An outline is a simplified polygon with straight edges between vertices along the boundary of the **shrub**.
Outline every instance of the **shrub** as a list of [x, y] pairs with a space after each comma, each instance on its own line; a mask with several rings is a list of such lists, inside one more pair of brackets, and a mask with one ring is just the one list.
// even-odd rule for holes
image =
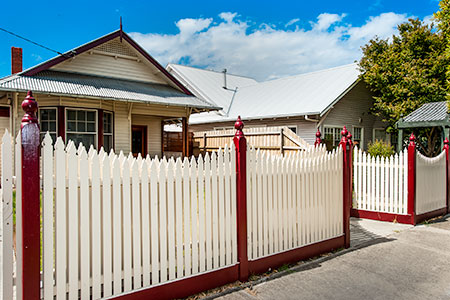
[[372, 156], [374, 157], [379, 156], [384, 157], [388, 157], [394, 154], [395, 153], [394, 148], [390, 143], [387, 143], [383, 141], [377, 140], [375, 142], [371, 143], [369, 143], [368, 148], [368, 153]]

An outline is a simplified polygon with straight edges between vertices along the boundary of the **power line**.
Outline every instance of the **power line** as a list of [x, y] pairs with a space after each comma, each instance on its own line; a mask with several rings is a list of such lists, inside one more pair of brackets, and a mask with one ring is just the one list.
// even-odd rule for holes
[[41, 47], [45, 49], [56, 53], [60, 55], [64, 56], [64, 54], [60, 52], [47, 47], [41, 44], [37, 43], [19, 35], [5, 29], [0, 27], [0, 30], [5, 32], [9, 34], [24, 40], [33, 44], [37, 46]]

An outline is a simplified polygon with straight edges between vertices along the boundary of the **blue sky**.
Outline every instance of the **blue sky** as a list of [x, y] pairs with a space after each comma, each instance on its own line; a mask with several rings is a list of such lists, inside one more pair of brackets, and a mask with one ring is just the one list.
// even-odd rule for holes
[[[93, 1], [61, 2], [39, 1], [4, 1], [3, 10], [0, 26], [58, 51], [63, 52], [115, 30], [119, 27], [119, 16], [123, 17], [124, 29], [164, 65], [170, 62], [188, 64], [200, 67], [219, 70], [225, 67], [231, 72], [254, 77], [263, 80], [306, 72], [353, 62], [360, 57], [360, 47], [376, 34], [382, 37], [387, 37], [395, 33], [395, 25], [412, 16], [427, 20], [438, 8], [439, 2], [434, 0], [388, 1], [384, 0], [362, 1], [234, 1], [118, 1], [112, 0], [107, 2]], [[10, 74], [10, 46], [24, 48], [24, 69], [55, 56], [54, 53], [0, 32], [1, 43], [0, 52], [0, 78]]]

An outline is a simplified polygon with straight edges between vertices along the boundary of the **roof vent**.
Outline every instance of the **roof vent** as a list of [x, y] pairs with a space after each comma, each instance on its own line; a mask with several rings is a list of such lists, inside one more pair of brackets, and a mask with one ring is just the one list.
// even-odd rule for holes
[[223, 69], [223, 71], [222, 71], [224, 75], [224, 81], [223, 88], [226, 89], [227, 89], [227, 79], [226, 77], [227, 69]]

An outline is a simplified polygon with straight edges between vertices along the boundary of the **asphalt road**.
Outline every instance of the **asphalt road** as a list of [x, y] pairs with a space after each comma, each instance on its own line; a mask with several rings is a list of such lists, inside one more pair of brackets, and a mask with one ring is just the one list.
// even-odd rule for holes
[[338, 253], [327, 259], [313, 263], [307, 268], [218, 298], [222, 300], [239, 299], [357, 299], [450, 299], [450, 215], [430, 224], [413, 227], [404, 225], [355, 219], [352, 220], [352, 248], [348, 251]]

